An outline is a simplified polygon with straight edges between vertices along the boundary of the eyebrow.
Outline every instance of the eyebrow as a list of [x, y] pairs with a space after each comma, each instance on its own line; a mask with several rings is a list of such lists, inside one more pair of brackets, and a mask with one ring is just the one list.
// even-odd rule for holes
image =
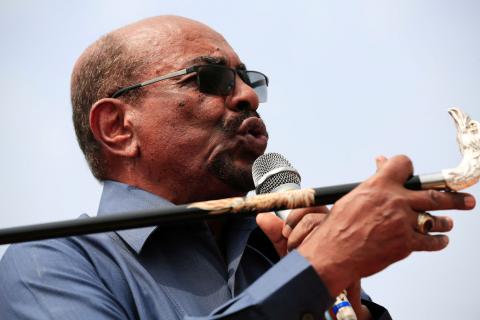
[[237, 67], [235, 68], [238, 70], [247, 70], [246, 65], [243, 63], [239, 63]]
[[227, 61], [226, 58], [222, 57], [206, 56], [200, 56], [198, 57], [197, 57], [192, 60], [192, 63], [196, 64], [201, 63], [211, 64], [220, 65], [227, 65]]
[[[220, 65], [226, 66], [227, 64], [227, 60], [225, 57], [205, 56], [199, 56], [190, 61], [192, 62], [190, 63], [196, 64], [203, 63], [207, 64]], [[246, 70], [246, 68], [245, 64], [241, 63], [239, 63], [236, 67], [237, 70]]]

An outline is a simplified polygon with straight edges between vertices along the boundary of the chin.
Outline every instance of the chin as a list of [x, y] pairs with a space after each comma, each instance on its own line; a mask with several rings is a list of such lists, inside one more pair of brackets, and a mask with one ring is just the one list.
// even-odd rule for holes
[[256, 157], [252, 157], [252, 159], [240, 159], [232, 160], [227, 154], [216, 158], [209, 166], [209, 171], [230, 188], [234, 192], [238, 194], [244, 194], [254, 189], [254, 184], [251, 171], [253, 163]]

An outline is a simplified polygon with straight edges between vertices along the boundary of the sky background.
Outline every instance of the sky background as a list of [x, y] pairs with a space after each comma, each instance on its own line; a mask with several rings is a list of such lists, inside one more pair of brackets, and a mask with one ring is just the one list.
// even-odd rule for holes
[[[364, 180], [375, 171], [374, 157], [381, 154], [388, 156], [402, 153], [412, 157], [417, 173], [426, 173], [457, 166], [461, 158], [455, 140], [454, 124], [446, 112], [448, 107], [459, 106], [475, 119], [480, 119], [480, 2], [463, 0], [451, 1], [440, 0], [288, 1], [51, 1], [1, 0], [0, 5], [0, 90], [1, 94], [0, 159], [0, 225], [6, 227], [75, 218], [82, 213], [95, 215], [102, 187], [91, 175], [76, 142], [72, 125], [69, 95], [69, 79], [74, 62], [86, 47], [106, 32], [143, 18], [163, 14], [177, 14], [202, 21], [222, 33], [250, 69], [262, 71], [270, 77], [269, 102], [258, 108], [268, 127], [271, 139], [267, 151], [282, 153], [302, 174], [304, 187], [316, 187]], [[448, 248], [438, 253], [413, 253], [410, 257], [363, 281], [363, 287], [375, 300], [388, 307], [394, 319], [479, 319], [478, 298], [480, 285], [479, 208], [469, 212], [448, 211], [455, 221]], [[479, 198], [480, 186], [468, 190]]]

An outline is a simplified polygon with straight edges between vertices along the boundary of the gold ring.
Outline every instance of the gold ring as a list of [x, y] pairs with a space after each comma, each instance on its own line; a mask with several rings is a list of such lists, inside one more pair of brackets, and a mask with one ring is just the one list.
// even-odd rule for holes
[[422, 212], [418, 214], [417, 221], [417, 231], [421, 233], [426, 234], [433, 228], [434, 223], [433, 216], [428, 213], [424, 212]]

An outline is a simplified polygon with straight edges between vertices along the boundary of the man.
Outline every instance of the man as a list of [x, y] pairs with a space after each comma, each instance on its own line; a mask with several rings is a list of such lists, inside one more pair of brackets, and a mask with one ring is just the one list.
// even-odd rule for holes
[[[7, 319], [178, 319], [186, 318], [231, 319], [261, 318], [266, 319], [319, 319], [331, 305], [334, 297], [346, 288], [359, 319], [388, 318], [386, 310], [360, 298], [359, 281], [418, 250], [442, 250], [449, 240], [444, 234], [434, 236], [418, 232], [417, 216], [424, 211], [444, 209], [472, 209], [475, 201], [471, 195], [407, 190], [402, 186], [413, 171], [410, 161], [404, 156], [389, 159], [379, 158], [377, 173], [337, 203], [328, 214], [325, 208], [296, 210], [285, 224], [273, 215], [266, 214], [253, 218], [177, 223], [147, 228], [43, 241], [11, 246], [0, 263], [0, 313]], [[85, 51], [76, 63], [72, 77], [73, 118], [79, 143], [95, 176], [105, 183], [98, 215], [153, 208], [210, 199], [244, 195], [253, 185], [250, 172], [253, 161], [265, 151], [267, 140], [266, 130], [256, 111], [260, 102], [264, 101], [268, 79], [261, 73], [249, 71], [222, 36], [204, 25], [184, 18], [167, 16], [144, 20], [115, 31], [100, 39]], [[446, 217], [436, 217], [432, 231], [445, 232], [452, 228], [452, 220]]]

